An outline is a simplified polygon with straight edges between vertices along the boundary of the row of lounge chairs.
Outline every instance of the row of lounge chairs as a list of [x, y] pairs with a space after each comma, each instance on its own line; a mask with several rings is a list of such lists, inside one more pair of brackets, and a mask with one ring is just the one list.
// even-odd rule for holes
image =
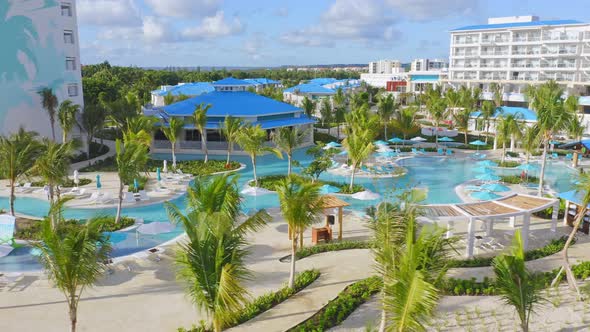
[[387, 164], [383, 166], [375, 166], [369, 167], [365, 166], [361, 166], [361, 172], [363, 172], [369, 174], [379, 174], [381, 175], [390, 174], [395, 170], [395, 166], [394, 166], [390, 164]]

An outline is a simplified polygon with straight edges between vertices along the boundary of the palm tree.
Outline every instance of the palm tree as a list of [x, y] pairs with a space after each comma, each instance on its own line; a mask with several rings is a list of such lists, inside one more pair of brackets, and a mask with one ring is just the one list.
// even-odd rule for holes
[[579, 106], [578, 97], [570, 95], [564, 102], [564, 108], [570, 113], [574, 114], [569, 125], [567, 129], [568, 134], [574, 138], [574, 139], [579, 140], [583, 135], [587, 127], [583, 125], [580, 119], [577, 114], [579, 110]]
[[494, 104], [496, 109], [497, 109], [503, 106], [503, 87], [502, 85], [495, 82], [490, 84], [489, 88], [491, 93], [492, 93], [492, 100]]
[[466, 107], [461, 110], [453, 115], [454, 122], [456, 123], [457, 129], [462, 130], [464, 134], [464, 142], [466, 146], [468, 143], [469, 123], [471, 115], [474, 111], [470, 107]]
[[302, 103], [301, 105], [306, 115], [310, 118], [313, 116], [316, 106], [316, 103], [312, 100], [306, 96], [305, 96], [302, 101]]
[[393, 122], [394, 128], [398, 131], [402, 133], [404, 140], [406, 140], [408, 136], [415, 132], [419, 130], [419, 126], [416, 122], [416, 114], [419, 109], [415, 106], [409, 106], [409, 107], [401, 109], [396, 113], [396, 117]]
[[451, 88], [446, 91], [445, 92], [444, 97], [446, 101], [447, 109], [447, 113], [451, 115], [455, 115], [458, 109], [459, 108], [464, 104], [462, 99], [463, 95]]
[[256, 159], [258, 155], [268, 152], [275, 154], [277, 157], [282, 159], [282, 155], [280, 151], [276, 149], [265, 145], [267, 139], [267, 135], [266, 131], [262, 129], [260, 125], [253, 126], [249, 123], [241, 130], [237, 136], [237, 142], [245, 152], [249, 154], [252, 163], [253, 169], [254, 183], [257, 188], [258, 184], [256, 170]]
[[212, 106], [211, 104], [205, 105], [202, 103], [195, 107], [195, 110], [193, 116], [194, 125], [199, 131], [201, 135], [201, 141], [202, 147], [201, 147], [205, 154], [204, 162], [207, 163], [208, 159], [207, 138], [207, 131], [206, 127], [207, 121], [207, 112]]
[[46, 110], [49, 117], [51, 129], [52, 137], [53, 141], [56, 141], [55, 134], [55, 121], [56, 111], [59, 104], [58, 100], [54, 93], [52, 89], [47, 87], [39, 89], [37, 92], [41, 98], [42, 107]]
[[321, 196], [319, 190], [319, 184], [298, 180], [290, 176], [280, 182], [277, 191], [280, 204], [281, 212], [287, 223], [291, 234], [291, 263], [288, 287], [294, 288], [296, 254], [298, 246], [298, 238], [303, 232], [308, 227], [316, 221], [322, 210]]
[[526, 162], [528, 165], [531, 154], [535, 152], [540, 146], [539, 127], [536, 125], [532, 126], [525, 126], [523, 132], [521, 144], [526, 154]]
[[478, 116], [482, 118], [482, 121], [483, 119], [486, 134], [485, 141], [487, 144], [488, 140], [488, 136], [490, 124], [490, 119], [494, 118], [494, 117], [496, 113], [496, 109], [493, 104], [489, 101], [488, 102], [487, 100], [482, 102], [480, 115]]
[[446, 119], [447, 115], [446, 101], [438, 94], [434, 94], [427, 102], [427, 107], [429, 112], [431, 116], [434, 121], [434, 124], [436, 128], [435, 133], [435, 142], [438, 147], [438, 128], [442, 120]]
[[351, 133], [344, 139], [342, 143], [348, 153], [348, 157], [351, 163], [351, 179], [349, 187], [351, 191], [353, 190], [355, 175], [356, 171], [362, 162], [369, 157], [374, 150], [372, 139], [367, 138], [371, 136], [368, 134], [369, 128], [364, 130], [357, 130]]
[[158, 119], [154, 117], [142, 116], [141, 115], [128, 119], [127, 124], [127, 128], [123, 133], [124, 137], [124, 141], [134, 141], [144, 145], [149, 148], [153, 139], [153, 133], [156, 128], [155, 125], [158, 121]]
[[506, 143], [509, 141], [513, 142], [515, 138], [519, 138], [521, 136], [521, 132], [518, 120], [518, 116], [513, 114], [506, 114], [501, 116], [498, 124], [496, 130], [497, 139], [502, 143], [502, 154], [501, 163], [504, 163], [506, 152]]
[[392, 94], [389, 94], [385, 97], [381, 97], [378, 102], [377, 107], [377, 113], [380, 118], [382, 124], [384, 128], [384, 140], [387, 140], [387, 127], [395, 111], [396, 107], [395, 100]]
[[2, 177], [8, 179], [10, 189], [9, 202], [11, 215], [15, 216], [14, 203], [16, 197], [14, 193], [17, 180], [23, 176], [32, 166], [40, 150], [40, 146], [36, 138], [37, 134], [33, 132], [27, 132], [21, 127], [18, 132], [8, 137], [0, 136], [0, 170]]
[[166, 207], [171, 220], [182, 225], [187, 235], [187, 241], [180, 244], [180, 248], [175, 262], [178, 267], [177, 278], [184, 282], [188, 295], [199, 308], [205, 310], [211, 318], [214, 331], [218, 332], [235, 322], [236, 313], [247, 301], [248, 292], [243, 283], [252, 276], [246, 265], [245, 260], [248, 254], [247, 235], [258, 230], [270, 221], [270, 217], [263, 209], [241, 223], [237, 218], [240, 201], [236, 178], [230, 178], [226, 175], [196, 182], [188, 191], [188, 209], [186, 213], [174, 204], [167, 202]]
[[168, 121], [168, 127], [162, 127], [161, 129], [166, 138], [170, 141], [171, 145], [172, 155], [172, 164], [173, 168], [176, 168], [176, 154], [175, 156], [176, 148], [176, 143], [184, 128], [184, 122], [182, 118], [176, 117], [170, 117]]
[[288, 163], [288, 175], [291, 175], [292, 167], [292, 158], [294, 150], [299, 146], [304, 143], [305, 139], [307, 136], [308, 132], [300, 130], [299, 127], [281, 127], [276, 130], [272, 133], [271, 137], [277, 148], [283, 152], [287, 155]]
[[84, 110], [81, 115], [81, 121], [80, 125], [82, 129], [86, 132], [86, 151], [88, 158], [90, 155], [90, 146], [97, 132], [101, 130], [104, 126], [106, 118], [106, 113], [103, 109], [96, 105], [85, 105]]
[[334, 112], [334, 120], [337, 124], [337, 138], [340, 139], [340, 127], [341, 123], [345, 120], [344, 116], [346, 111], [346, 96], [343, 91], [341, 87], [339, 87], [336, 92], [337, 93], [333, 96]]
[[97, 219], [72, 227], [60, 227], [57, 232], [48, 218], [42, 222], [41, 241], [36, 242], [32, 245], [39, 250], [39, 259], [49, 278], [60, 291], [65, 295], [70, 321], [70, 331], [75, 332], [78, 320], [78, 307], [83, 291], [88, 287], [93, 286], [106, 269], [105, 264], [111, 251], [111, 243], [102, 231], [103, 225], [101, 221]]
[[164, 104], [167, 105], [173, 104], [175, 102], [175, 98], [169, 91], [164, 97]]
[[529, 321], [535, 305], [542, 301], [542, 297], [540, 293], [541, 288], [534, 275], [526, 268], [525, 261], [525, 253], [520, 230], [517, 230], [514, 236], [512, 247], [509, 254], [501, 254], [494, 259], [492, 264], [496, 278], [495, 287], [498, 292], [505, 303], [514, 307], [520, 320], [521, 327], [524, 332], [528, 332], [529, 328]]
[[226, 167], [229, 167], [230, 159], [230, 155], [233, 150], [234, 143], [236, 142], [239, 132], [241, 131], [243, 126], [241, 121], [239, 118], [235, 118], [227, 115], [221, 127], [221, 131], [228, 145], [227, 154]]
[[329, 98], [324, 98], [321, 103], [320, 110], [320, 114], [322, 125], [323, 127], [327, 122], [328, 126], [328, 134], [330, 134], [331, 125], [332, 117], [332, 107], [331, 102]]
[[67, 141], [67, 137], [77, 123], [77, 113], [79, 112], [80, 106], [76, 104], [69, 100], [66, 100], [60, 104], [58, 112], [58, 118], [60, 125], [62, 129], [62, 143], [65, 143]]
[[561, 97], [563, 93], [563, 89], [559, 87], [555, 81], [550, 81], [543, 84], [536, 89], [535, 96], [532, 102], [532, 107], [537, 113], [537, 121], [540, 131], [541, 139], [543, 146], [542, 162], [539, 179], [538, 195], [541, 196], [543, 191], [544, 180], [547, 152], [547, 148], [555, 133], [568, 128], [575, 114], [564, 107], [564, 103]]
[[116, 223], [120, 222], [122, 206], [123, 198], [123, 192], [125, 183], [129, 183], [140, 175], [141, 171], [145, 169], [148, 159], [148, 147], [140, 142], [134, 141], [125, 141], [125, 143], [118, 138], [116, 141], [116, 153], [115, 157], [119, 182], [118, 201], [115, 222]]

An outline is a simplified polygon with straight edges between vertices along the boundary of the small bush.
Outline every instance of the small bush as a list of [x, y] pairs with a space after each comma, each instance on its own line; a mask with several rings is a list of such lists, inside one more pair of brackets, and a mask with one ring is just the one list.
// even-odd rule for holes
[[325, 252], [344, 250], [355, 249], [366, 249], [371, 247], [371, 243], [364, 241], [342, 241], [340, 242], [334, 242], [312, 246], [302, 248], [296, 252], [296, 258], [301, 259], [313, 255]]
[[517, 167], [521, 165], [522, 164], [516, 161], [506, 161], [502, 162], [501, 160], [494, 160], [498, 165], [498, 167], [511, 168]]
[[[100, 219], [103, 225], [103, 232], [113, 232], [133, 225], [135, 221], [133, 218], [126, 217], [122, 217], [119, 223], [115, 223], [115, 217], [113, 216], [96, 217], [95, 219]], [[28, 227], [17, 229], [14, 236], [15, 238], [23, 240], [40, 240], [41, 230], [42, 221], [35, 221], [30, 223]], [[60, 223], [60, 227], [64, 230], [74, 227], [84, 222], [84, 220], [68, 219], [70, 220], [64, 220]]]
[[[261, 177], [258, 180], [258, 185], [263, 188], [268, 190], [275, 191], [277, 190], [277, 187], [282, 180], [286, 178], [286, 175], [271, 175], [267, 176]], [[351, 191], [349, 185], [350, 184], [330, 181], [317, 180], [320, 185], [329, 185], [334, 186], [339, 188], [341, 194], [351, 194], [363, 191], [366, 189], [362, 186], [357, 184], [354, 185]], [[298, 179], [303, 180], [306, 178], [299, 176], [294, 177]]]
[[337, 143], [338, 139], [335, 136], [320, 132], [316, 131], [314, 131], [314, 142], [318, 142], [328, 143], [334, 141], [336, 141]]
[[[214, 173], [238, 169], [241, 165], [235, 161], [231, 161], [229, 167], [226, 167], [226, 164], [224, 160], [210, 160], [206, 163], [202, 160], [190, 160], [188, 161], [177, 161], [177, 169], [180, 169], [183, 173], [198, 176], [208, 175]], [[86, 167], [80, 170], [86, 172], [116, 172], [117, 170], [116, 162], [114, 157], [110, 157]], [[149, 159], [147, 165], [147, 171], [155, 172], [158, 168], [162, 169], [163, 161], [159, 160]]]
[[[73, 180], [73, 179], [68, 178], [68, 179], [61, 183], [60, 186], [65, 188], [69, 188], [77, 186], [76, 185]], [[92, 183], [92, 180], [87, 178], [81, 178], [80, 177], [78, 186], [83, 186]], [[42, 187], [46, 185], [46, 183], [42, 181], [36, 181], [31, 183], [32, 188], [33, 187]]]
[[540, 180], [536, 177], [532, 176], [525, 177], [523, 180], [519, 175], [502, 175], [501, 177], [501, 181], [505, 183], [511, 184], [530, 183], [538, 183], [539, 181]]

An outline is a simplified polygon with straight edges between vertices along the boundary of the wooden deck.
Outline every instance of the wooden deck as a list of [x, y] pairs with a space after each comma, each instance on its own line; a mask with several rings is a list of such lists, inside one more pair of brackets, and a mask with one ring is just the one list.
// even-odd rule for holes
[[455, 208], [451, 205], [439, 205], [435, 206], [423, 206], [422, 209], [426, 217], [438, 218], [443, 217], [457, 217], [464, 216]]
[[514, 196], [508, 197], [504, 199], [499, 199], [500, 202], [522, 209], [527, 210], [535, 210], [552, 203], [553, 200], [537, 197], [522, 196], [516, 195]]

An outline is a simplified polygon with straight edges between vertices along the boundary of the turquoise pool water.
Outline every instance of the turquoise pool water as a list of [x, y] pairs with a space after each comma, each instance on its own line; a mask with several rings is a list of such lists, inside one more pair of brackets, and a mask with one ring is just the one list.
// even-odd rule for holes
[[[378, 178], [356, 177], [355, 182], [363, 185], [371, 190], [382, 194], [387, 199], [404, 188], [415, 187], [428, 188], [426, 203], [457, 203], [461, 201], [454, 191], [455, 186], [463, 182], [474, 178], [475, 174], [472, 170], [476, 165], [471, 159], [431, 157], [423, 156], [400, 160], [399, 164], [408, 170], [407, 174], [398, 178]], [[125, 239], [114, 244], [113, 256], [121, 256], [151, 248], [174, 238], [182, 233], [182, 229], [178, 227], [174, 232], [152, 236], [140, 235], [133, 231], [127, 232]], [[21, 271], [36, 270], [40, 268], [35, 257], [30, 254], [30, 248], [24, 247], [15, 250], [9, 255], [0, 259], [0, 271]], [[562, 162], [548, 163], [546, 182], [558, 191], [565, 191], [571, 188], [575, 172]], [[123, 209], [123, 215], [142, 218], [147, 222], [167, 220], [167, 214], [162, 203]], [[18, 198], [15, 202], [15, 207], [18, 212], [23, 214], [42, 217], [48, 212], [48, 201], [30, 198]], [[285, 174], [287, 170], [287, 162], [270, 155], [259, 157], [257, 171], [259, 176], [278, 174]], [[279, 207], [278, 195], [270, 194], [262, 196], [244, 196], [243, 210]], [[115, 209], [94, 209], [72, 208], [65, 211], [65, 218], [87, 219], [96, 216], [115, 213]], [[239, 181], [240, 188], [253, 178], [252, 169], [249, 157], [242, 156], [232, 158], [248, 166], [239, 172]], [[361, 211], [379, 201], [362, 201], [343, 196], [344, 200], [351, 204], [351, 209]], [[312, 161], [304, 150], [297, 150], [293, 157], [302, 165], [293, 169], [298, 172], [305, 167]], [[322, 175], [320, 179], [342, 182], [349, 182], [351, 178], [327, 173]], [[182, 208], [186, 207], [183, 196], [170, 201]], [[202, 157], [195, 155], [177, 155], [178, 160], [197, 159]], [[0, 196], [0, 208], [8, 209], [8, 199]], [[171, 159], [170, 155], [154, 154], [155, 159]], [[519, 171], [503, 171], [497, 173], [518, 174]], [[224, 156], [209, 156], [214, 159], [224, 159]]]

